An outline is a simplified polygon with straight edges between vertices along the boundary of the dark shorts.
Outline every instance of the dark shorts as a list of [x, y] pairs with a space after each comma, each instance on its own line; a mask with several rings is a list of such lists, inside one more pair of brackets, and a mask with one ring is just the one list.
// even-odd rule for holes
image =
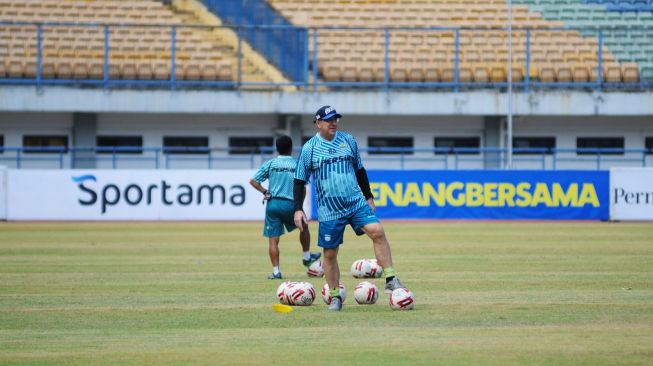
[[263, 232], [263, 237], [279, 237], [285, 233], [284, 228], [289, 232], [293, 231], [296, 227], [294, 223], [294, 206], [293, 201], [279, 198], [274, 198], [267, 202], [266, 209], [265, 224]]
[[379, 222], [379, 220], [374, 211], [367, 204], [348, 216], [333, 220], [321, 222], [319, 223], [318, 246], [326, 249], [336, 248], [343, 243], [344, 230], [349, 224], [357, 235], [361, 235], [364, 233], [362, 229], [366, 225]]

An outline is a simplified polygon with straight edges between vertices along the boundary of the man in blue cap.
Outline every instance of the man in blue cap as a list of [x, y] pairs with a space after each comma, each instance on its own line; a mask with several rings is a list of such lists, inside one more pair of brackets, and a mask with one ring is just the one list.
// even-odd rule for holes
[[349, 134], [338, 130], [338, 124], [342, 116], [332, 106], [323, 106], [316, 112], [314, 122], [319, 132], [303, 145], [296, 171], [293, 192], [295, 213], [294, 218], [295, 224], [301, 231], [308, 219], [302, 209], [303, 201], [303, 188], [313, 174], [317, 201], [319, 226], [318, 245], [324, 249], [323, 267], [332, 300], [328, 310], [339, 311], [342, 307], [342, 300], [339, 294], [340, 273], [337, 258], [339, 247], [343, 242], [343, 236], [346, 226], [350, 225], [357, 235], [367, 234], [372, 240], [376, 259], [383, 268], [386, 278], [385, 293], [391, 293], [394, 289], [404, 287], [396, 275], [393, 267], [390, 247], [383, 228], [376, 215], [374, 202], [367, 174], [360, 158], [356, 140]]

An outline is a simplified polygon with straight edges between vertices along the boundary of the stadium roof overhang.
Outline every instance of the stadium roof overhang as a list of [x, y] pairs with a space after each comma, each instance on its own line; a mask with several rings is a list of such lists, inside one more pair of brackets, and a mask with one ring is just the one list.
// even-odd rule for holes
[[[507, 111], [507, 98], [505, 93], [494, 90], [459, 92], [355, 91], [310, 93], [300, 92], [253, 91], [159, 90], [139, 90], [125, 89], [121, 90], [85, 89], [65, 87], [47, 87], [40, 89], [30, 86], [5, 86], [0, 89], [0, 111], [24, 112], [170, 113], [235, 114], [311, 114], [322, 105], [334, 105], [342, 114], [356, 115], [505, 115]], [[602, 93], [566, 90], [549, 90], [515, 94], [514, 114], [519, 115], [653, 116], [653, 92], [612, 92]]]

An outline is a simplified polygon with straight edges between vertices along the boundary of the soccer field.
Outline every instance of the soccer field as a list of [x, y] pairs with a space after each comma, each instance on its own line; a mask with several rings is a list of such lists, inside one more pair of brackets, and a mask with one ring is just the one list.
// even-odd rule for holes
[[[403, 282], [416, 294], [415, 311], [391, 311], [384, 293], [375, 305], [357, 305], [353, 299], [353, 287], [361, 281], [353, 278], [348, 269], [355, 259], [373, 256], [370, 240], [348, 233], [339, 255], [342, 277], [348, 293], [342, 313], [329, 313], [319, 295], [313, 305], [284, 315], [271, 311], [279, 281], [265, 280], [271, 269], [260, 223], [0, 223], [0, 364], [135, 365], [243, 365], [542, 365], [649, 365], [653, 363], [653, 225], [644, 223], [452, 222], [385, 222], [385, 228], [392, 245], [395, 267]], [[306, 278], [296, 232], [281, 238], [281, 268], [286, 279], [310, 281], [319, 291], [325, 279]], [[315, 243], [316, 224], [311, 224]]]

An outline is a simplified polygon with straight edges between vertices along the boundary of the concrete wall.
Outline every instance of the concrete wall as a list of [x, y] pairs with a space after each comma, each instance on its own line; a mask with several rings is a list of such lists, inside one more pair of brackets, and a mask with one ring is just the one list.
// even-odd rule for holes
[[[98, 135], [142, 135], [144, 147], [161, 147], [164, 136], [208, 136], [210, 148], [227, 149], [229, 137], [274, 136], [283, 126], [281, 115], [275, 114], [226, 114], [98, 113], [96, 130]], [[482, 146], [496, 147], [496, 128], [488, 125], [484, 116], [381, 116], [348, 114], [343, 111], [344, 116], [339, 127], [355, 136], [359, 142], [360, 147], [367, 147], [367, 137], [372, 136], [413, 136], [415, 148], [433, 148], [433, 138], [437, 136], [479, 136]], [[576, 148], [576, 137], [621, 136], [625, 138], [626, 148], [643, 148], [645, 137], [653, 137], [653, 119], [648, 117], [527, 116], [514, 118], [514, 136], [556, 136], [557, 148]], [[23, 134], [66, 134], [72, 147], [74, 126], [72, 113], [0, 112], [0, 134], [4, 135], [5, 147], [21, 147]], [[446, 161], [440, 156], [424, 152], [415, 154], [404, 162], [403, 168], [416, 168], [453, 169], [457, 165], [453, 156]], [[215, 156], [225, 158], [213, 162], [211, 168], [256, 168], [265, 157], [233, 156], [217, 151]], [[186, 155], [168, 162], [168, 168], [209, 168], [205, 155]], [[59, 160], [49, 154], [33, 154], [21, 163], [23, 168], [59, 168]], [[370, 168], [401, 168], [401, 161], [397, 155], [368, 156], [364, 154], [365, 164]], [[139, 156], [143, 160], [129, 161], [123, 159], [117, 163], [119, 168], [156, 168], [155, 156], [147, 153]], [[493, 168], [479, 155], [460, 156], [457, 162], [459, 169]], [[543, 168], [541, 156], [516, 156], [515, 168]], [[299, 125], [292, 128], [301, 130], [301, 136], [312, 136], [317, 132], [310, 114], [303, 114]], [[596, 168], [596, 158], [588, 155], [583, 162], [558, 162], [558, 168]], [[630, 161], [602, 164], [601, 168], [606, 169], [611, 166], [641, 166], [641, 154], [613, 158]], [[15, 154], [8, 150], [0, 155], [0, 164], [15, 167]], [[110, 155], [97, 155], [96, 168], [113, 168]], [[551, 169], [552, 157], [544, 156], [544, 168]], [[71, 167], [71, 157], [67, 153], [64, 159], [64, 167]], [[165, 159], [160, 157], [159, 168], [165, 168]], [[567, 157], [577, 159], [576, 154]], [[51, 159], [46, 161], [30, 159]]]

